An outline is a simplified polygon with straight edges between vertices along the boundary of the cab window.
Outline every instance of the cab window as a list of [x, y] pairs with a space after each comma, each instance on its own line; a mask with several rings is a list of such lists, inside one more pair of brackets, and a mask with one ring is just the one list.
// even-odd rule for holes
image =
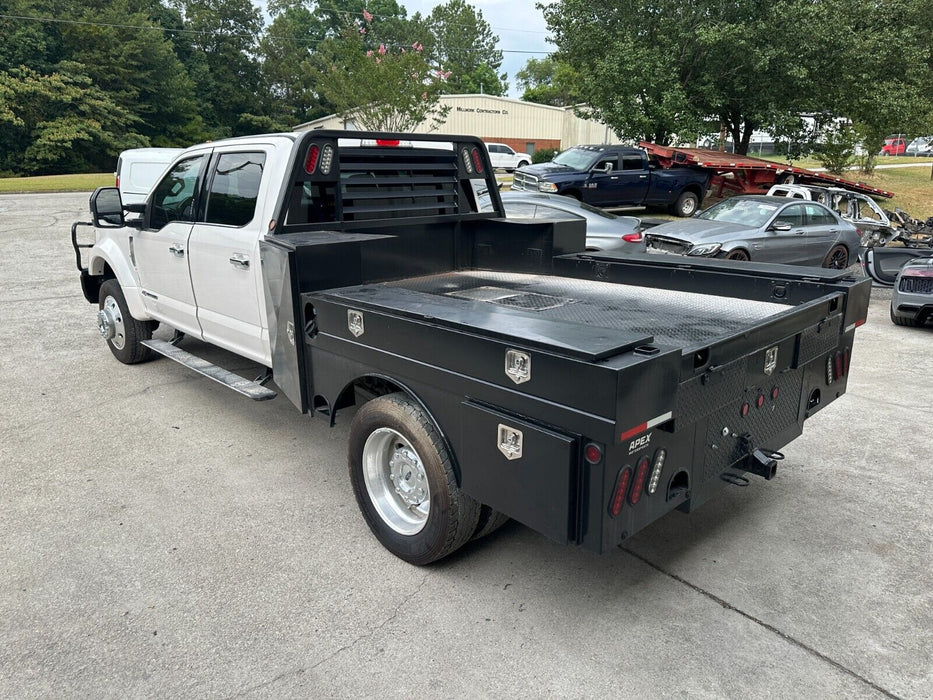
[[639, 155], [623, 155], [623, 170], [628, 171], [639, 171], [644, 169], [643, 158]]
[[246, 225], [254, 218], [265, 157], [264, 152], [250, 152], [246, 153], [224, 153], [217, 159], [207, 197], [205, 222], [240, 227]]
[[155, 229], [160, 229], [169, 223], [175, 221], [193, 222], [196, 214], [196, 203], [197, 185], [206, 156], [202, 155], [183, 160], [176, 164], [158, 184], [153, 194], [149, 227]]

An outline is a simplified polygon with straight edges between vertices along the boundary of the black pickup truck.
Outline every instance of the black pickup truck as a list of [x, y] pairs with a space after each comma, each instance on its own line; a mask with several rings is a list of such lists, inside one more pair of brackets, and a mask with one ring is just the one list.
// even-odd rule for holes
[[[437, 560], [513, 518], [555, 540], [603, 553], [672, 510], [691, 511], [731, 484], [747, 483], [747, 473], [772, 479], [783, 447], [801, 433], [805, 420], [845, 393], [856, 326], [866, 319], [870, 285], [842, 271], [639, 255], [584, 254], [585, 232], [580, 222], [506, 220], [484, 144], [474, 137], [315, 131], [232, 139], [193, 147], [181, 153], [128, 223], [115, 188], [100, 188], [91, 198], [95, 242], [78, 242], [79, 221], [71, 230], [84, 293], [97, 306], [99, 331], [118, 360], [132, 364], [159, 352], [256, 400], [272, 398], [276, 392], [187, 353], [184, 339], [193, 336], [265, 363], [275, 384], [301, 412], [320, 415], [332, 423], [342, 410], [350, 415], [349, 478], [362, 514], [377, 539], [394, 554], [417, 565]], [[491, 211], [479, 207], [480, 197], [491, 197]]]
[[675, 215], [689, 217], [697, 211], [707, 190], [713, 172], [699, 168], [682, 167], [665, 170], [651, 161], [642, 149], [612, 145], [581, 145], [562, 151], [552, 161], [523, 167], [515, 171], [512, 186], [514, 190], [537, 191], [569, 196], [596, 206], [655, 206], [666, 207]]

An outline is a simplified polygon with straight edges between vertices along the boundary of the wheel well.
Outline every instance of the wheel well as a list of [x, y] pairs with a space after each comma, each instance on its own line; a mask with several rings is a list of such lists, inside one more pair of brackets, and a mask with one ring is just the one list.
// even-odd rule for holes
[[703, 197], [701, 190], [697, 185], [688, 185], [681, 191], [680, 195], [688, 192], [695, 194], [698, 198], [698, 200], [701, 204]]

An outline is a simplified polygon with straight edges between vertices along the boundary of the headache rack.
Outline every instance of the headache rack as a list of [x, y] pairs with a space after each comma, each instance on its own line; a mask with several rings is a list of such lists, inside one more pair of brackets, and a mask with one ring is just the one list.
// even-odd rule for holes
[[355, 229], [362, 223], [412, 219], [429, 220], [462, 218], [471, 215], [480, 215], [479, 197], [490, 197], [493, 207], [484, 216], [501, 216], [501, 203], [494, 186], [490, 187], [492, 169], [485, 148], [477, 138], [468, 136], [398, 135], [355, 132], [321, 131], [308, 132], [297, 144], [291, 178], [281, 219], [286, 233], [300, 228]]

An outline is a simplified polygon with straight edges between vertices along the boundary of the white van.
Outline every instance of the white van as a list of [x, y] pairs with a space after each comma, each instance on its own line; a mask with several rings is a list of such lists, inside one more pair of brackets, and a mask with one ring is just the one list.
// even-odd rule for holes
[[139, 148], [125, 150], [119, 155], [115, 173], [115, 185], [120, 191], [123, 204], [144, 202], [152, 186], [159, 178], [168, 166], [183, 149], [179, 148]]

